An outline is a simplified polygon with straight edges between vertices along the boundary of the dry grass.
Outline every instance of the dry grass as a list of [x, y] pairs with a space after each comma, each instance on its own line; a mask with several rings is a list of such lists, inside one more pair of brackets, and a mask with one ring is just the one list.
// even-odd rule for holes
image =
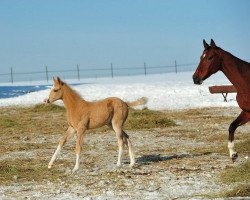
[[246, 136], [244, 140], [240, 142], [236, 143], [235, 147], [237, 148], [237, 151], [246, 153], [246, 154], [250, 155], [250, 139], [249, 135], [248, 137]]
[[5, 118], [1, 117], [0, 120], [0, 127], [1, 129], [15, 127], [19, 126], [21, 124], [19, 124], [15, 121], [11, 119], [7, 118]]
[[67, 126], [66, 115], [63, 108], [59, 106], [53, 105], [46, 106], [42, 105], [37, 105], [37, 106], [25, 108], [16, 107], [6, 108], [1, 109], [0, 114], [0, 123], [1, 131], [0, 135], [6, 135], [6, 133], [17, 134], [21, 135], [25, 133], [26, 135], [40, 131], [43, 133], [53, 134], [54, 132], [58, 132], [58, 130], [65, 130]]
[[218, 198], [218, 197], [222, 198], [221, 197], [227, 198], [225, 197], [249, 197], [250, 195], [250, 160], [247, 160], [246, 162], [238, 166], [230, 167], [224, 171], [219, 175], [220, 181], [225, 184], [232, 183], [238, 184], [233, 189], [219, 194], [215, 194], [209, 197]]
[[[50, 105], [38, 105], [30, 107], [17, 107], [3, 108], [0, 112], [0, 125], [1, 131], [0, 135], [2, 139], [0, 142], [0, 153], [3, 154], [14, 152], [24, 152], [40, 150], [45, 148], [47, 149], [54, 148], [55, 145], [46, 141], [41, 143], [32, 142], [33, 138], [39, 136], [45, 139], [50, 135], [61, 134], [67, 129], [66, 112], [65, 107], [63, 107], [52, 104]], [[63, 174], [61, 171], [48, 171], [46, 164], [49, 162], [42, 157], [37, 157], [37, 160], [31, 159], [7, 159], [0, 162], [0, 184], [10, 183], [17, 180], [28, 181], [34, 180], [38, 182], [45, 180], [55, 180]], [[146, 109], [142, 110], [131, 110], [125, 127], [126, 130], [134, 130], [147, 129], [161, 127], [175, 126], [174, 120], [169, 120], [167, 114], [161, 112]], [[110, 129], [106, 127], [103, 127], [97, 130], [91, 130], [88, 132], [105, 132]], [[115, 145], [109, 145], [108, 150], [117, 151], [117, 146]], [[63, 149], [69, 149], [67, 147]]]
[[[221, 182], [225, 184], [231, 183], [235, 183], [239, 186], [234, 187], [233, 189], [220, 194], [215, 195], [218, 197], [235, 197], [239, 196], [244, 197], [249, 197], [250, 195], [250, 161], [248, 158], [248, 160], [241, 164], [242, 165], [230, 166], [219, 175], [219, 178]], [[247, 138], [247, 139], [237, 143], [236, 148], [239, 153], [240, 151], [240, 155], [249, 155], [250, 153], [250, 138]], [[227, 147], [221, 147], [218, 152], [223, 152], [227, 151]]]
[[36, 160], [27, 158], [28, 159], [21, 159], [9, 160], [1, 161], [0, 166], [0, 171], [1, 176], [0, 177], [0, 181], [1, 185], [6, 184], [13, 182], [20, 182], [33, 181], [37, 182], [48, 181], [56, 181], [60, 178], [65, 177], [65, 174], [61, 171], [53, 169], [54, 170], [48, 170], [46, 165], [44, 165], [45, 162], [46, 161], [40, 158]]
[[142, 110], [140, 110], [130, 109], [129, 115], [127, 120], [125, 124], [125, 130], [139, 130], [155, 128], [164, 128], [174, 126], [176, 126], [176, 124], [172, 118], [171, 120], [167, 114], [159, 111], [153, 111], [146, 108]]
[[[26, 108], [15, 107], [9, 108], [4, 108], [0, 114], [0, 128], [2, 129], [2, 133], [12, 131], [31, 133], [40, 130], [46, 133], [51, 134], [58, 131], [63, 132], [67, 128], [66, 115], [66, 111], [64, 107], [58, 106], [53, 104], [47, 105], [39, 105], [41, 104], [35, 106]], [[153, 111], [148, 109], [138, 110], [130, 109], [129, 115], [125, 125], [125, 130], [138, 130], [154, 128], [162, 128], [176, 125], [174, 121], [170, 119], [167, 114], [159, 111]], [[98, 129], [98, 132], [104, 132], [110, 129], [106, 128], [108, 127]]]
[[[179, 177], [206, 170], [207, 163], [219, 163], [221, 160], [211, 160], [215, 154], [223, 155], [221, 157], [228, 159], [227, 138], [227, 130], [230, 123], [236, 117], [223, 113], [221, 108], [213, 108], [209, 109], [196, 109], [180, 111], [153, 111], [148, 109], [140, 110], [131, 109], [125, 126], [125, 130], [131, 130], [134, 132], [140, 130], [137, 136], [139, 141], [142, 137], [148, 139], [150, 133], [154, 136], [148, 144], [140, 146], [137, 144], [136, 151], [142, 155], [140, 159], [145, 161], [141, 162], [135, 172], [131, 171], [125, 173], [113, 171], [97, 173], [91, 176], [77, 175], [82, 179], [88, 179], [91, 188], [91, 183], [98, 183], [99, 179], [106, 180], [112, 177], [112, 184], [124, 190], [128, 187], [126, 182], [129, 179], [137, 180], [137, 184], [144, 184], [147, 188], [148, 180], [152, 174], [156, 176], [158, 172], [166, 170]], [[31, 181], [38, 182], [44, 182], [48, 181], [55, 182], [59, 179], [67, 179], [67, 183], [77, 181], [73, 178], [65, 175], [65, 168], [69, 168], [73, 167], [74, 161], [73, 157], [56, 161], [56, 168], [51, 170], [47, 170], [47, 164], [51, 156], [56, 147], [56, 141], [67, 128], [66, 115], [66, 110], [62, 107], [55, 105], [35, 105], [37, 106], [23, 108], [17, 107], [1, 108], [0, 113], [0, 151], [1, 157], [6, 154], [25, 152], [35, 153], [33, 158], [23, 157], [8, 157], [0, 161], [0, 185]], [[219, 177], [224, 184], [230, 182], [235, 183], [236, 187], [231, 191], [219, 194], [215, 197], [249, 196], [249, 187], [250, 177], [249, 172], [250, 164], [249, 160], [243, 164], [236, 167], [227, 167]], [[91, 143], [83, 147], [85, 151], [86, 160], [81, 165], [85, 165], [85, 169], [91, 169], [95, 167], [97, 162], [102, 166], [101, 160], [107, 157], [99, 157], [100, 151], [95, 145], [93, 138]], [[240, 156], [249, 155], [250, 151], [250, 135], [237, 130], [236, 141], [236, 148]], [[116, 141], [114, 137], [114, 143], [111, 142], [102, 149], [107, 154], [111, 154], [117, 150]], [[105, 133], [110, 128], [101, 128], [97, 130], [90, 130], [89, 133], [104, 133], [100, 137], [106, 136]], [[73, 148], [67, 146], [63, 149], [68, 153], [71, 152], [74, 156]], [[38, 137], [45, 140], [41, 142], [37, 142], [36, 137]], [[168, 140], [177, 142], [168, 146]], [[174, 154], [179, 152], [184, 153], [182, 156]], [[152, 164], [151, 173], [144, 169], [149, 169]], [[100, 138], [96, 137], [96, 143], [99, 143]], [[118, 177], [122, 177], [121, 182], [117, 181]], [[218, 166], [215, 170], [222, 170]], [[100, 168], [106, 168], [105, 164]], [[166, 143], [161, 142], [166, 139]], [[47, 155], [49, 151], [51, 155]]]
[[223, 172], [222, 172], [220, 176], [220, 180], [225, 183], [234, 183], [238, 182], [242, 183], [250, 183], [250, 160], [247, 160], [246, 162], [240, 165], [235, 167], [231, 167], [227, 169]]
[[32, 107], [28, 107], [26, 110], [26, 112], [38, 113], [53, 112], [64, 112], [66, 111], [64, 107], [53, 104], [48, 104], [46, 105], [42, 104], [38, 104]]
[[219, 196], [221, 197], [249, 197], [250, 195], [250, 184], [246, 184], [244, 185], [245, 184], [238, 186], [231, 190], [224, 193]]

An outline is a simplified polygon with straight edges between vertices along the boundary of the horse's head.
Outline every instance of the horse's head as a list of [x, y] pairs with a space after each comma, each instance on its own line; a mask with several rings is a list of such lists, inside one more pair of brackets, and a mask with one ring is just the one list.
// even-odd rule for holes
[[44, 100], [46, 104], [47, 103], [51, 103], [59, 99], [62, 99], [63, 95], [63, 91], [62, 86], [63, 88], [64, 83], [59, 77], [55, 78], [57, 79], [53, 78], [54, 82], [54, 85], [50, 92], [49, 97], [49, 98]]
[[222, 66], [222, 61], [221, 57], [219, 53], [219, 49], [216, 45], [214, 41], [211, 39], [210, 47], [205, 40], [203, 40], [204, 50], [200, 58], [200, 62], [193, 76], [193, 80], [195, 84], [202, 84], [202, 82], [213, 74], [220, 70]]

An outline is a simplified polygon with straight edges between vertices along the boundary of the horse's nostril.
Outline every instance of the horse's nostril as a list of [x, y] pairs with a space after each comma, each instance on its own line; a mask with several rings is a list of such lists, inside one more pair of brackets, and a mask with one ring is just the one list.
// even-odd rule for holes
[[194, 76], [193, 79], [194, 84], [201, 84], [201, 83], [198, 77], [196, 76]]

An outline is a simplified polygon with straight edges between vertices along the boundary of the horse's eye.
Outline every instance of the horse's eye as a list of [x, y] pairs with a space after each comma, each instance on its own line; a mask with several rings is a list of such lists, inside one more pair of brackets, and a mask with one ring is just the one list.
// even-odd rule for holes
[[212, 56], [211, 56], [207, 58], [209, 59], [207, 60], [210, 60], [214, 57]]
[[59, 89], [54, 89], [54, 92], [57, 92], [58, 90]]

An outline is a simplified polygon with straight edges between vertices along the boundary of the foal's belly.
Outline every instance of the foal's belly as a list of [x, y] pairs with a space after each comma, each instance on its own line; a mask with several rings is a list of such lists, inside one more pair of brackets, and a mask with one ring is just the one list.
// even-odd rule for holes
[[89, 122], [88, 127], [89, 129], [93, 129], [101, 127], [108, 124], [110, 120], [111, 116], [111, 113], [106, 109], [100, 109], [100, 110], [93, 112], [92, 111], [89, 117]]

